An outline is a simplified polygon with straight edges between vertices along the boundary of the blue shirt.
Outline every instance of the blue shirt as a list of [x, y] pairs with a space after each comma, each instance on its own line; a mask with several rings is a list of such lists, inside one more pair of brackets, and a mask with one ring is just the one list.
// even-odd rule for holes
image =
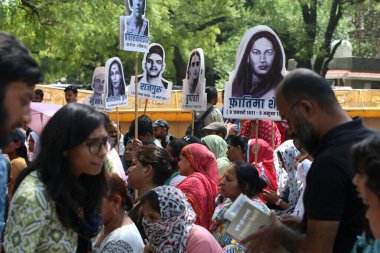
[[4, 222], [5, 216], [7, 190], [8, 174], [8, 168], [7, 163], [1, 152], [0, 153], [0, 236], [3, 232], [3, 231], [5, 224]]

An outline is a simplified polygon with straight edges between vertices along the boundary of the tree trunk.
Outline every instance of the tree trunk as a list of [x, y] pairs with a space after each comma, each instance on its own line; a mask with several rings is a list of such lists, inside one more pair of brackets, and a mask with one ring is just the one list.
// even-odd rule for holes
[[173, 63], [176, 70], [176, 85], [181, 86], [182, 86], [182, 80], [185, 78], [186, 74], [186, 64], [183, 59], [181, 55], [180, 50], [178, 46], [174, 46], [174, 56]]
[[[332, 37], [334, 33], [339, 21], [342, 16], [342, 10], [343, 6], [342, 0], [334, 0], [330, 11], [330, 16], [327, 28], [325, 34], [324, 38], [324, 42], [320, 50], [322, 53], [318, 55], [317, 56], [314, 66], [314, 71], [320, 74], [324, 74], [321, 72], [324, 72], [322, 68], [326, 57], [330, 56], [330, 48]], [[327, 68], [327, 66], [324, 67]]]

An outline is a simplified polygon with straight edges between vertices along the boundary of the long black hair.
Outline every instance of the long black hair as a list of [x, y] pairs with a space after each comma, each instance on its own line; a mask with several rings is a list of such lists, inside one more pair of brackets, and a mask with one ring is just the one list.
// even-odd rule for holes
[[113, 64], [117, 64], [118, 68], [119, 68], [120, 74], [121, 77], [119, 86], [122, 88], [119, 87], [120, 91], [120, 95], [124, 95], [126, 94], [125, 87], [125, 83], [122, 66], [119, 61], [115, 60], [109, 65], [108, 76], [108, 96], [115, 96], [113, 88], [113, 84], [111, 76], [111, 68]]
[[[278, 40], [273, 34], [267, 31], [263, 31], [255, 34], [251, 38], [247, 44], [236, 74], [234, 79], [232, 83], [232, 96], [241, 96], [247, 94], [253, 95], [253, 97], [261, 97], [270, 90], [277, 87], [277, 86], [284, 77], [281, 72], [283, 67], [283, 60], [282, 50]], [[260, 84], [253, 88], [253, 92], [251, 94], [252, 86], [252, 75], [253, 73], [250, 64], [249, 59], [249, 55], [254, 42], [261, 38], [265, 38], [269, 40], [272, 44], [275, 52], [275, 56], [272, 67], [268, 74], [263, 77]]]
[[184, 147], [189, 144], [184, 140], [182, 139], [174, 138], [168, 143], [168, 147], [170, 145], [172, 152], [171, 151], [173, 169], [172, 173], [179, 171], [178, 170], [178, 164], [180, 159], [180, 155], [183, 147]]
[[107, 190], [104, 166], [98, 175], [89, 175], [83, 174], [78, 177], [76, 177], [68, 156], [66, 152], [73, 148], [84, 143], [91, 133], [98, 128], [104, 125], [103, 116], [92, 108], [86, 105], [75, 103], [70, 103], [60, 109], [50, 120], [46, 125], [40, 137], [41, 143], [41, 149], [38, 156], [31, 166], [22, 172], [16, 181], [15, 190], [26, 176], [33, 171], [37, 171], [39, 179], [43, 182], [50, 197], [54, 202], [59, 219], [63, 226], [78, 231], [78, 215], [78, 210], [83, 210], [83, 217], [79, 217], [92, 225], [93, 220], [95, 216], [100, 214], [100, 207], [102, 199]]

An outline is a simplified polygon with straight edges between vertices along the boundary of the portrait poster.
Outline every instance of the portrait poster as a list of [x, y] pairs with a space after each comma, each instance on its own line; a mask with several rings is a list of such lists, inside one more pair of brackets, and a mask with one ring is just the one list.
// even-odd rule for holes
[[105, 74], [106, 70], [104, 66], [100, 66], [102, 67], [96, 67], [94, 71], [91, 83], [91, 87], [93, 92], [90, 97], [87, 98], [83, 103], [89, 105], [98, 111], [111, 111], [110, 109], [106, 109], [103, 103], [104, 98], [105, 82]]
[[118, 57], [114, 57], [107, 60], [105, 68], [106, 69], [105, 80], [105, 100], [104, 104], [106, 109], [115, 108], [115, 107], [124, 106], [128, 105], [128, 100], [127, 89], [124, 77], [123, 68], [121, 61]]
[[248, 30], [243, 37], [239, 46], [236, 57], [235, 67], [229, 78], [229, 82], [225, 88], [224, 109], [224, 118], [249, 119], [261, 119], [280, 120], [281, 118], [278, 111], [275, 99], [276, 88], [286, 74], [285, 63], [285, 53], [281, 42], [278, 36], [270, 27], [263, 25], [258, 25]]
[[186, 77], [183, 81], [183, 85], [182, 108], [184, 109], [198, 111], [206, 111], [206, 103], [204, 102], [206, 81], [205, 76], [205, 66], [203, 49], [199, 48], [195, 49], [191, 52], [187, 66]]
[[[143, 74], [138, 76], [138, 97], [140, 98], [164, 102], [169, 102], [171, 97], [172, 83], [162, 77], [162, 75], [165, 69], [165, 52], [163, 47], [160, 44], [154, 43], [151, 44], [147, 53], [145, 53], [143, 63], [142, 61]], [[135, 76], [131, 76], [131, 79], [129, 91], [129, 95], [135, 96]]]
[[130, 15], [120, 17], [120, 49], [128, 51], [143, 52], [147, 52], [149, 47], [150, 42], [149, 33], [149, 21], [145, 17], [146, 4], [146, 0], [128, 0], [129, 11]]

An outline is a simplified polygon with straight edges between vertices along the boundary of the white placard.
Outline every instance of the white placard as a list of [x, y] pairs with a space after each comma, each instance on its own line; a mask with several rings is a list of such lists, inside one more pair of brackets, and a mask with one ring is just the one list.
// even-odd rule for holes
[[187, 67], [186, 77], [183, 81], [183, 88], [182, 107], [183, 109], [199, 111], [206, 111], [206, 104], [204, 99], [205, 95], [205, 88], [206, 84], [205, 73], [205, 69], [204, 56], [203, 49], [199, 48], [193, 50], [190, 55]]
[[120, 48], [127, 51], [147, 52], [149, 47], [150, 42], [149, 33], [149, 21], [145, 18], [146, 0], [128, 0], [129, 9], [131, 14], [128, 16], [120, 16]]
[[281, 41], [275, 32], [268, 26], [260, 25], [252, 28], [247, 31], [241, 41], [237, 53], [235, 67], [234, 71], [230, 75], [229, 81], [225, 89], [224, 108], [224, 118], [251, 119], [261, 119], [280, 120], [281, 118], [277, 109], [275, 98], [275, 92], [278, 85], [282, 80], [286, 74], [285, 63], [285, 53]]
[[106, 110], [107, 109], [128, 105], [128, 100], [127, 89], [124, 77], [123, 68], [121, 61], [118, 57], [114, 57], [107, 60], [105, 68], [106, 68], [105, 81], [105, 97], [104, 102]]
[[[138, 97], [141, 98], [158, 101], [165, 102], [169, 102], [171, 97], [172, 83], [161, 77], [165, 69], [165, 52], [163, 48], [160, 44], [154, 43], [149, 46], [149, 52], [145, 53], [144, 59], [142, 65], [144, 73], [138, 76]], [[134, 96], [135, 94], [135, 77], [131, 75], [131, 79], [129, 91], [129, 95]]]

